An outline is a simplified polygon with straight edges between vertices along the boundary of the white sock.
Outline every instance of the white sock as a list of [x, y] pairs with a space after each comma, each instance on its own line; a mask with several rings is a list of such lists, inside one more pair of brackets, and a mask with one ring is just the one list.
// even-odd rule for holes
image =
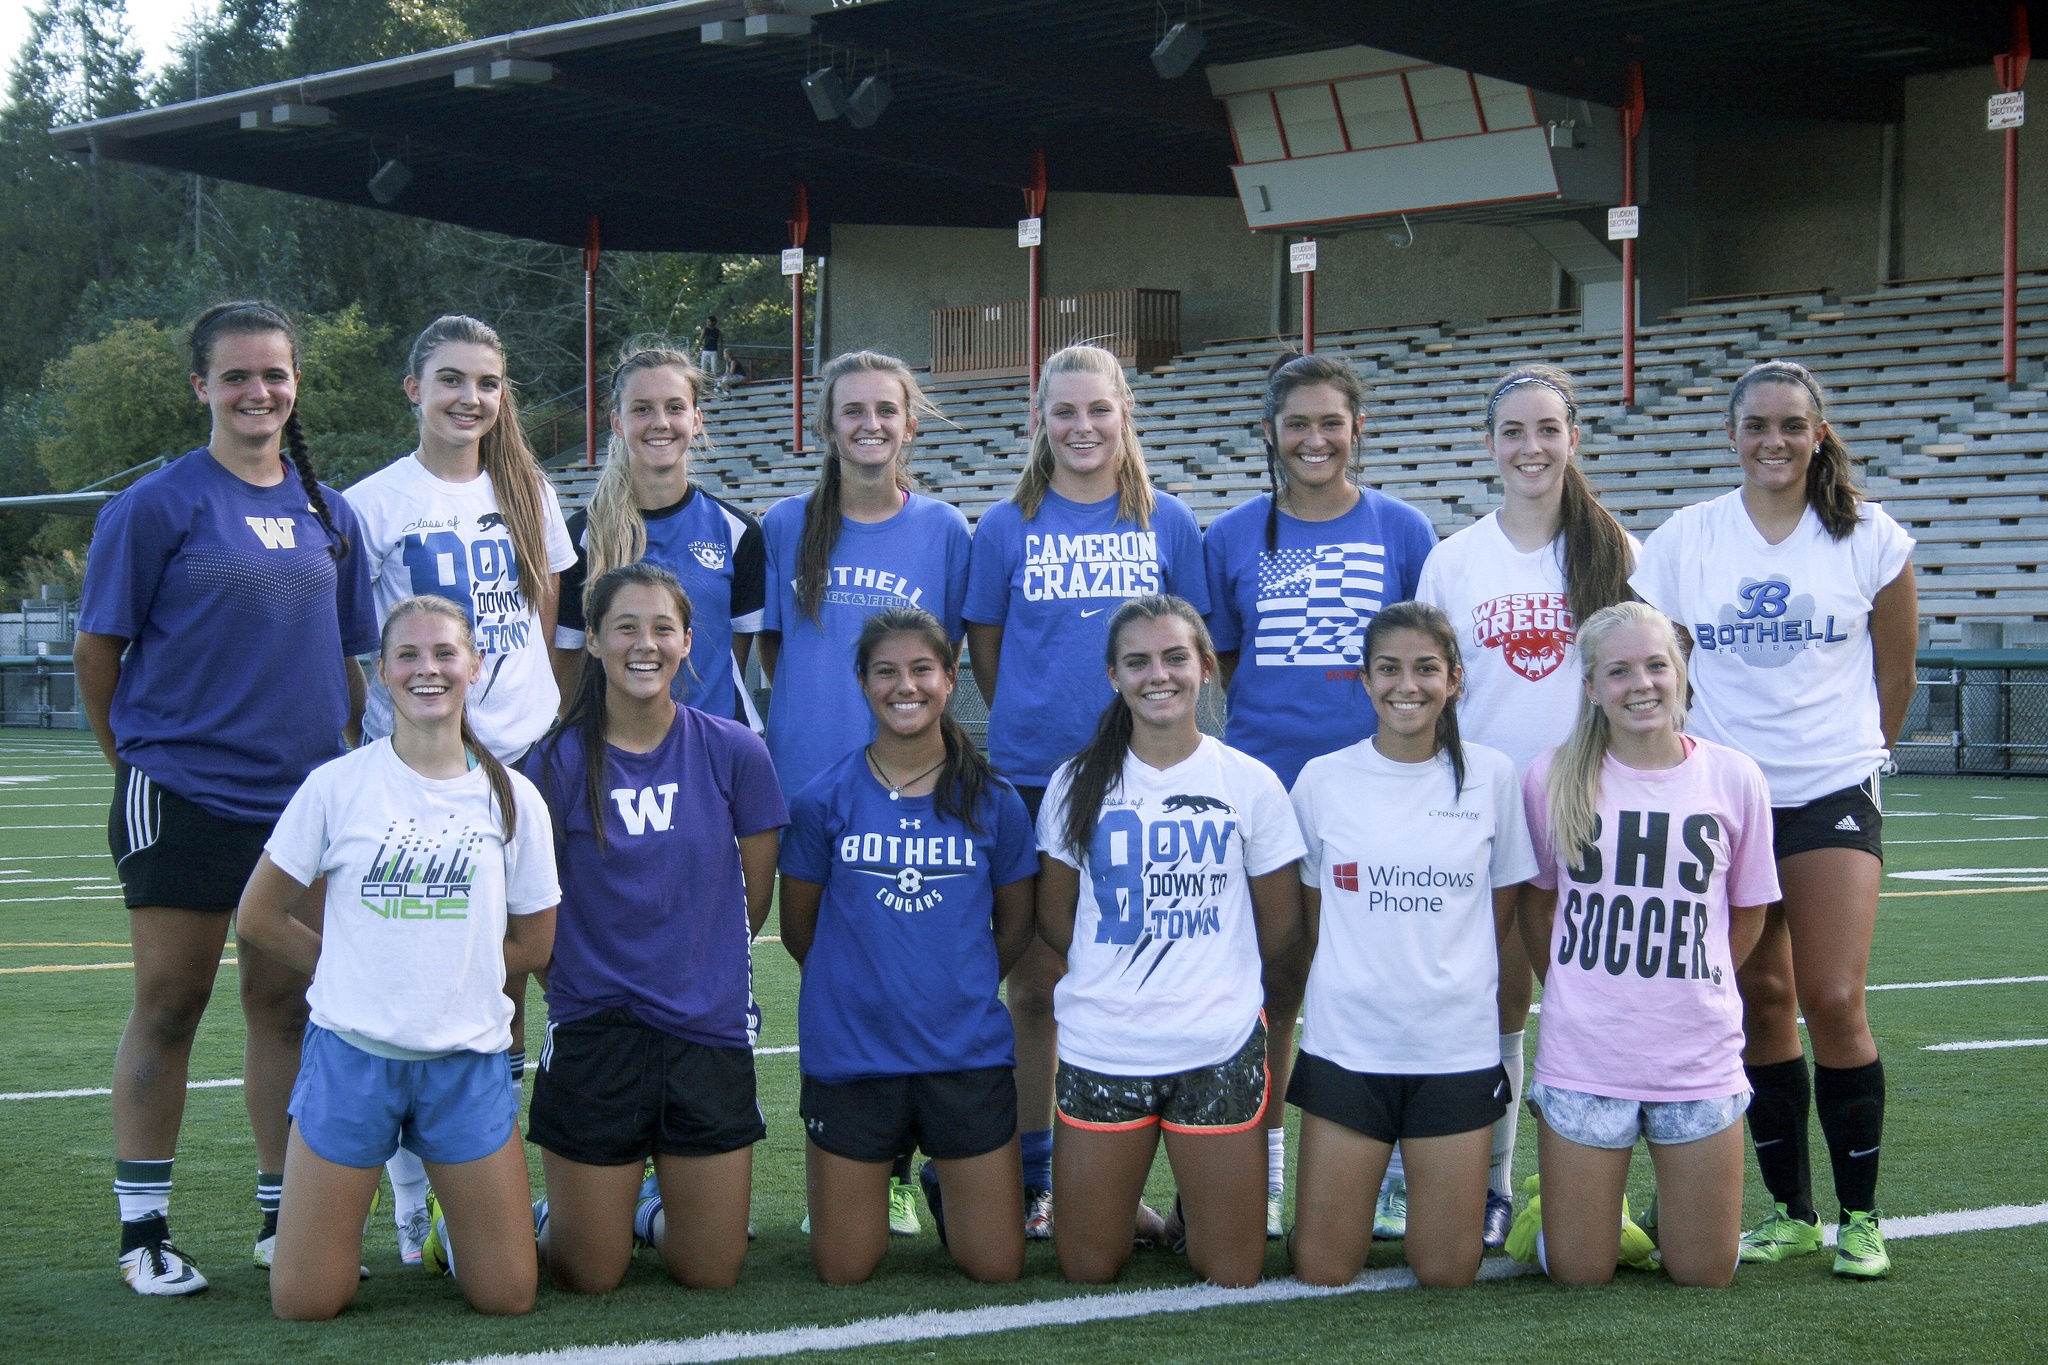
[[1548, 1272], [1546, 1244], [1543, 1231], [1539, 1229], [1537, 1235], [1536, 1245], [1537, 1263], [1547, 1276]]
[[401, 1146], [385, 1166], [393, 1188], [395, 1225], [402, 1228], [413, 1214], [427, 1206], [429, 1184], [427, 1174], [420, 1158]]
[[1500, 1035], [1500, 1057], [1508, 1076], [1510, 1091], [1508, 1109], [1492, 1128], [1492, 1148], [1489, 1185], [1490, 1192], [1510, 1197], [1513, 1193], [1512, 1172], [1518, 1130], [1519, 1104], [1524, 1084], [1524, 1031]]
[[1383, 1191], [1396, 1185], [1405, 1185], [1405, 1171], [1400, 1144], [1396, 1143], [1391, 1154], [1388, 1166], [1381, 1185]]
[[1285, 1191], [1285, 1128], [1267, 1129], [1268, 1194], [1279, 1194]]

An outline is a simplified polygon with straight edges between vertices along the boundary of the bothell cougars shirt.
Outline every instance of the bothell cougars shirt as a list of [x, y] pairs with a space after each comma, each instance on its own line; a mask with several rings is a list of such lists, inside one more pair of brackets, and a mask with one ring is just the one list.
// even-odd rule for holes
[[1038, 841], [1044, 852], [1081, 871], [1081, 884], [1067, 969], [1054, 994], [1060, 1057], [1076, 1066], [1110, 1075], [1159, 1076], [1222, 1063], [1242, 1047], [1256, 1025], [1263, 1000], [1260, 953], [1248, 880], [1289, 865], [1305, 851], [1286, 792], [1266, 765], [1207, 736], [1187, 759], [1162, 772], [1127, 754], [1122, 776], [1103, 804], [1091, 845], [1080, 857], [1063, 840], [1071, 765], [1056, 776], [1041, 810]]

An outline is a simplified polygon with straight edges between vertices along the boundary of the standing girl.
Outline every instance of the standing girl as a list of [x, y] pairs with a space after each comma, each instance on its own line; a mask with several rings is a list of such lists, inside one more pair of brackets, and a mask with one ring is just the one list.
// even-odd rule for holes
[[1538, 1111], [1542, 1199], [1518, 1219], [1517, 1243], [1540, 1218], [1534, 1253], [1554, 1280], [1603, 1284], [1614, 1276], [1625, 1210], [1623, 1193], [1634, 1143], [1646, 1136], [1658, 1179], [1659, 1245], [1665, 1270], [1681, 1285], [1729, 1285], [1736, 1269], [1743, 1182], [1741, 1119], [1751, 1097], [1741, 1069], [1742, 1013], [1735, 974], [1762, 931], [1764, 907], [1779, 896], [1765, 779], [1755, 763], [1735, 750], [1685, 735], [1685, 652], [1672, 622], [1649, 605], [1627, 602], [1598, 611], [1579, 628], [1584, 698], [1571, 737], [1531, 766], [1523, 786], [1540, 868], [1523, 906], [1523, 934], [1546, 991], [1530, 1104]]
[[[1055, 353], [1044, 365], [1028, 464], [1011, 498], [985, 512], [974, 534], [965, 614], [976, 684], [989, 708], [989, 755], [994, 767], [1016, 784], [1034, 821], [1054, 770], [1085, 746], [1104, 705], [1115, 695], [1091, 662], [1103, 652], [1112, 607], [1134, 597], [1172, 592], [1204, 612], [1208, 607], [1199, 529], [1192, 512], [1177, 498], [1153, 490], [1132, 414], [1133, 397], [1116, 356], [1098, 347], [1078, 344]], [[1053, 1083], [1056, 1046], [1051, 993], [1065, 966], [1036, 939], [1008, 983], [1008, 1004], [1017, 1035], [1022, 1133], [1027, 1238], [1050, 1238]]]
[[1035, 862], [1029, 818], [1013, 787], [993, 772], [948, 710], [956, 678], [952, 634], [928, 612], [896, 606], [869, 617], [857, 635], [854, 671], [875, 719], [875, 739], [831, 764], [796, 797], [781, 863], [780, 925], [783, 942], [803, 970], [799, 1017], [812, 1257], [821, 1281], [854, 1284], [868, 1279], [887, 1248], [891, 1165], [915, 1145], [931, 1157], [923, 1177], [941, 1237], [968, 1276], [983, 1282], [1013, 1281], [1021, 1273], [1024, 1247], [1012, 1033], [997, 991], [1032, 935]]
[[[1865, 1015], [1864, 990], [1882, 867], [1881, 816], [1872, 791], [1914, 692], [1918, 615], [1909, 536], [1880, 506], [1866, 502], [1852, 484], [1847, 448], [1827, 424], [1821, 388], [1803, 366], [1774, 360], [1751, 367], [1731, 390], [1728, 433], [1742, 465], [1742, 486], [1722, 497], [1681, 510], [1649, 537], [1631, 584], [1643, 599], [1693, 630], [1694, 732], [1755, 758], [1769, 783], [1782, 900], [1772, 905], [1759, 943], [1742, 972], [1748, 1078], [1756, 1096], [1748, 1118], [1764, 1180], [1778, 1208], [1743, 1240], [1742, 1259], [1769, 1263], [1822, 1249], [1807, 1157], [1807, 1110], [1816, 1106], [1831, 1158], [1841, 1221], [1834, 1271], [1868, 1279], [1890, 1270], [1874, 1200], [1885, 1100], [1884, 1072]], [[1815, 1052], [1811, 1089], [1798, 1028], [1802, 1015]]]
[[[1470, 739], [1506, 753], [1522, 773], [1540, 752], [1562, 742], [1572, 726], [1580, 690], [1573, 624], [1629, 596], [1628, 577], [1638, 545], [1601, 504], [1576, 462], [1580, 435], [1571, 378], [1554, 366], [1522, 365], [1502, 377], [1488, 400], [1486, 445], [1499, 470], [1503, 506], [1435, 546], [1424, 566], [1415, 596], [1441, 610], [1464, 639], [1465, 674], [1458, 705], [1460, 728]], [[1524, 1067], [1524, 1036], [1534, 981], [1518, 934], [1510, 934], [1501, 944], [1499, 1054], [1513, 1090], [1507, 1110], [1494, 1128], [1485, 1217], [1485, 1245], [1503, 1245], [1512, 1216], [1512, 1171]], [[1405, 1185], [1388, 1192], [1389, 1216], [1404, 1219]]]
[[1511, 935], [1520, 886], [1535, 870], [1513, 761], [1498, 750], [1461, 742], [1458, 701], [1465, 681], [1455, 630], [1441, 611], [1419, 601], [1384, 608], [1366, 629], [1367, 688], [1379, 721], [1373, 737], [1307, 763], [1291, 795], [1307, 851], [1301, 867], [1312, 961], [1305, 999], [1302, 1044], [1287, 1099], [1303, 1110], [1299, 1186], [1292, 1252], [1298, 1275], [1314, 1284], [1347, 1284], [1365, 1265], [1372, 1238], [1371, 1208], [1394, 1143], [1401, 1142], [1408, 1168], [1407, 1258], [1423, 1285], [1471, 1285], [1481, 1260], [1490, 1131], [1513, 1100], [1494, 1032], [1501, 943]]
[[[476, 318], [449, 314], [428, 325], [412, 343], [404, 389], [420, 420], [417, 451], [356, 482], [346, 496], [363, 523], [379, 619], [413, 595], [438, 595], [458, 604], [471, 622], [484, 664], [483, 677], [470, 695], [469, 717], [474, 733], [502, 764], [515, 764], [552, 722], [561, 704], [547, 645], [555, 626], [560, 572], [575, 560], [556, 494], [525, 441], [502, 341], [494, 330]], [[418, 1265], [429, 1229], [427, 1176], [414, 1154], [403, 1146], [390, 1165], [401, 1260]], [[524, 1076], [524, 974], [515, 972], [507, 984], [515, 1007], [509, 1065], [516, 1082]], [[393, 733], [393, 697], [381, 686], [372, 686], [363, 728], [366, 740]]]
[[1068, 962], [1054, 998], [1060, 1048], [1055, 1178], [1063, 1198], [1053, 1237], [1063, 1276], [1083, 1283], [1112, 1281], [1131, 1254], [1134, 1218], [1162, 1131], [1180, 1191], [1168, 1236], [1184, 1243], [1196, 1273], [1220, 1285], [1249, 1285], [1259, 1279], [1264, 1259], [1262, 1162], [1269, 1091], [1261, 967], [1295, 948], [1301, 935], [1301, 900], [1294, 865], [1304, 850], [1285, 791], [1267, 766], [1200, 733], [1195, 719], [1199, 693], [1214, 671], [1215, 654], [1198, 612], [1181, 599], [1153, 595], [1127, 602], [1113, 615], [1105, 654], [1115, 693], [1086, 749], [1057, 772], [1040, 817], [1040, 933]]
[[[524, 1314], [532, 1305], [537, 1279], [526, 1166], [517, 1126], [519, 1095], [506, 1065], [512, 1007], [503, 990], [507, 972], [540, 970], [549, 958], [558, 895], [547, 810], [528, 779], [506, 770], [470, 729], [464, 702], [485, 668], [463, 608], [437, 595], [402, 602], [387, 615], [378, 662], [379, 682], [393, 702], [394, 732], [314, 771], [281, 816], [240, 902], [241, 933], [312, 979], [304, 1057], [290, 1101], [293, 1119], [271, 1286], [274, 1313], [287, 1320], [331, 1319], [355, 1297], [364, 1226], [383, 1167], [403, 1139], [424, 1159], [445, 1205], [448, 1260], [470, 1305], [481, 1313]], [[323, 926], [317, 931], [290, 911], [321, 878], [326, 886]]]
[[[363, 681], [354, 657], [374, 650], [377, 637], [361, 531], [348, 505], [314, 478], [297, 412], [296, 332], [287, 316], [268, 303], [238, 302], [209, 308], [191, 328], [191, 385], [213, 417], [209, 443], [145, 477], [108, 503], [98, 520], [73, 654], [82, 709], [117, 778], [108, 831], [131, 919], [136, 999], [117, 1053], [112, 1099], [123, 1277], [139, 1294], [180, 1296], [205, 1289], [205, 1277], [168, 1239], [167, 1213], [192, 1040], [209, 998], [234, 908], [277, 818], [311, 769], [344, 751], [343, 732], [361, 716]], [[254, 945], [237, 959], [246, 1026], [245, 1097], [258, 1151], [259, 1264], [268, 1264], [289, 1123], [287, 1110], [305, 1017], [305, 977]]]
[[563, 575], [561, 609], [553, 640], [564, 693], [573, 693], [585, 670], [585, 589], [615, 567], [645, 559], [675, 575], [692, 604], [691, 653], [676, 674], [673, 689], [676, 700], [724, 719], [743, 719], [759, 726], [741, 677], [755, 634], [761, 627], [766, 584], [764, 545], [759, 525], [751, 515], [706, 492], [690, 479], [690, 451], [705, 430], [699, 400], [706, 387], [705, 376], [682, 350], [656, 343], [629, 347], [612, 373], [611, 437], [606, 465], [589, 506], [571, 515], [567, 529], [578, 559]]
[[[1290, 788], [1308, 758], [1336, 751], [1372, 734], [1375, 721], [1360, 675], [1364, 629], [1383, 605], [1411, 598], [1436, 534], [1425, 516], [1397, 499], [1360, 485], [1353, 461], [1365, 427], [1364, 388], [1348, 363], [1327, 355], [1284, 355], [1270, 369], [1261, 412], [1272, 490], [1222, 514], [1209, 526], [1204, 547], [1211, 609], [1208, 618], [1228, 699], [1226, 742], [1266, 764]], [[1275, 1083], [1285, 1095], [1307, 960], [1281, 961], [1267, 977], [1266, 1011], [1272, 1033]], [[1284, 1116], [1276, 1106], [1268, 1141], [1269, 1236], [1279, 1236], [1284, 1172]]]
[[[689, 1287], [728, 1287], [737, 1281], [746, 1250], [752, 1146], [763, 1137], [752, 1051], [750, 941], [770, 909], [779, 829], [788, 819], [764, 744], [746, 726], [676, 703], [671, 686], [693, 647], [690, 600], [665, 568], [641, 560], [610, 570], [592, 585], [586, 671], [562, 726], [530, 755], [526, 766], [553, 812], [564, 895], [553, 961], [547, 972], [548, 1032], [528, 1123], [548, 1180], [540, 1244], [556, 1285], [581, 1292], [609, 1292], [625, 1275], [636, 1233], [658, 1249], [672, 1278]], [[689, 1235], [668, 1236], [663, 1206], [677, 1210]], [[651, 1158], [658, 1191], [641, 1198], [642, 1170]]]

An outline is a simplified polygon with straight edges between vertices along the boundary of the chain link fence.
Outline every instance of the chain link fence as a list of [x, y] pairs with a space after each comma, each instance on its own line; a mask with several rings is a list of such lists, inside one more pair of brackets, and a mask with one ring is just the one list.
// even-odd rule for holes
[[1923, 774], [2048, 775], [2048, 650], [1974, 650], [1945, 653], [1922, 652], [1918, 659], [1919, 684], [1894, 753], [1901, 772]]

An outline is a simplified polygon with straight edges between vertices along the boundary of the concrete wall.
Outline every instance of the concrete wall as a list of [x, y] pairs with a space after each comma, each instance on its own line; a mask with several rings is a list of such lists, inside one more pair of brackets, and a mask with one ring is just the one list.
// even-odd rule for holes
[[[1415, 224], [1413, 246], [1396, 245], [1409, 239], [1398, 218], [1390, 224], [1320, 239], [1316, 296], [1318, 330], [1430, 321], [1474, 322], [1486, 317], [1546, 310], [1555, 305], [1557, 285], [1550, 256], [1518, 229], [1443, 223]], [[1299, 327], [1299, 291], [1290, 287], [1285, 326], [1290, 331]]]
[[1731, 113], [1696, 117], [1692, 274], [1695, 295], [1705, 296], [1827, 287], [1843, 293], [1866, 292], [1879, 283], [1884, 130], [1880, 125], [1807, 120], [1766, 119]]
[[[1985, 130], [1985, 100], [1999, 89], [1987, 63], [1985, 67], [1918, 78], [1907, 84], [1907, 117], [1902, 132], [1902, 171], [1899, 210], [1900, 278], [1997, 272], [2002, 264], [2003, 135]], [[2019, 133], [2019, 263], [2022, 269], [2048, 268], [2048, 81], [2041, 78], [2045, 63], [2036, 60], [2030, 73], [2028, 123]]]

